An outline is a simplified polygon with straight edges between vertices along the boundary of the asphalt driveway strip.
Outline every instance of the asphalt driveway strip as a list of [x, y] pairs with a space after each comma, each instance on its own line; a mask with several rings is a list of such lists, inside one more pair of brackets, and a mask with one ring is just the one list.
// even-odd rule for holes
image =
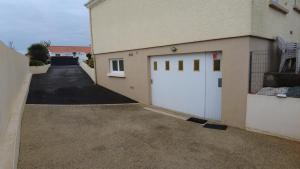
[[46, 74], [33, 75], [31, 83], [27, 100], [27, 104], [71, 104], [69, 105], [78, 104], [110, 104], [131, 103], [135, 103], [136, 101], [119, 94], [100, 86], [94, 84], [88, 75], [84, 72], [80, 66], [77, 65], [73, 66], [51, 66]]

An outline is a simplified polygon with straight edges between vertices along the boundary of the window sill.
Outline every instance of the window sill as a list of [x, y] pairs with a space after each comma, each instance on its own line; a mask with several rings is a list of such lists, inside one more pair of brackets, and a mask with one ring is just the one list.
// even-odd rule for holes
[[300, 5], [295, 5], [293, 9], [300, 14]]
[[113, 72], [107, 74], [108, 77], [112, 77], [125, 78], [125, 74], [123, 73], [111, 73]]
[[274, 9], [284, 14], [288, 14], [289, 12], [289, 10], [287, 8], [282, 5], [278, 3], [273, 1], [274, 0], [271, 0], [269, 6]]

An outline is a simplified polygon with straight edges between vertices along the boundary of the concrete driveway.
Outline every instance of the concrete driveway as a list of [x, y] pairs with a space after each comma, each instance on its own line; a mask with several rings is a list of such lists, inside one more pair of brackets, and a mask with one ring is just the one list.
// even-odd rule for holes
[[124, 96], [109, 90], [103, 87], [95, 85], [88, 75], [77, 64], [72, 66], [51, 66], [46, 74], [33, 75], [30, 87], [27, 104], [106, 104], [127, 103], [131, 103], [136, 102]]
[[144, 110], [142, 105], [102, 105], [74, 106], [26, 105], [22, 125], [20, 157], [18, 167], [20, 169], [116, 169], [124, 168], [131, 169], [226, 169], [300, 169], [300, 143], [249, 132], [234, 128], [229, 128], [225, 131], [216, 130], [203, 128], [198, 124]]

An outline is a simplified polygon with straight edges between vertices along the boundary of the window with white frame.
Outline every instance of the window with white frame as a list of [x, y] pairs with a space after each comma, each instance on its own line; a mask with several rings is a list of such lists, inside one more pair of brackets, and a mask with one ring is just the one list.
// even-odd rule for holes
[[124, 60], [122, 59], [111, 59], [110, 62], [110, 74], [108, 75], [113, 76], [124, 76]]

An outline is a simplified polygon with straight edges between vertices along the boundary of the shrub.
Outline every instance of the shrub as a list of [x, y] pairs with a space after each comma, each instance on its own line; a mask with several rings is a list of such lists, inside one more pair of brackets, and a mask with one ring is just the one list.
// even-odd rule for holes
[[30, 66], [41, 66], [45, 65], [44, 62], [43, 62], [39, 60], [37, 60], [31, 59], [30, 62]]
[[31, 59], [36, 60], [38, 60], [44, 63], [46, 63], [47, 60], [49, 56], [49, 52], [46, 46], [42, 44], [38, 43], [36, 44], [32, 44], [28, 49], [28, 53], [31, 57]]
[[86, 56], [88, 59], [88, 60], [92, 59], [92, 55], [89, 53], [87, 53]]
[[93, 58], [89, 58], [91, 59], [85, 61], [87, 64], [88, 65], [92, 68], [94, 68], [94, 62]]

